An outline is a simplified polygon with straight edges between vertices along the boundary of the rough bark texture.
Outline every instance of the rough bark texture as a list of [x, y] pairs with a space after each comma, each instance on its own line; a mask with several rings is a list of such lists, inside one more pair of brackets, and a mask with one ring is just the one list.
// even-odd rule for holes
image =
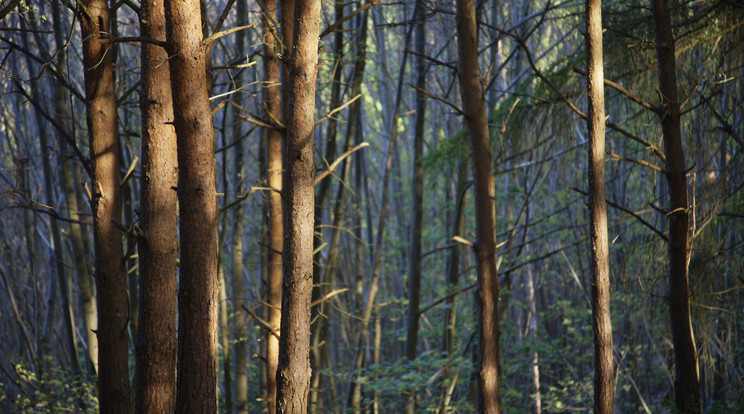
[[213, 413], [217, 410], [216, 387], [217, 352], [217, 306], [218, 292], [217, 269], [217, 217], [213, 149], [213, 128], [205, 70], [205, 52], [202, 46], [201, 22], [199, 0], [166, 0], [165, 5], [167, 38], [177, 139], [179, 174], [178, 187], [181, 247], [180, 262], [178, 341], [178, 364], [176, 413]]
[[610, 299], [608, 237], [604, 171], [605, 153], [605, 126], [603, 57], [601, 0], [586, 0], [587, 32], [586, 38], [587, 56], [588, 90], [589, 102], [587, 122], [590, 142], [589, 149], [590, 234], [592, 242], [592, 306], [595, 355], [594, 396], [594, 412], [600, 414], [613, 414], [615, 388], [613, 364], [613, 346]]
[[106, 321], [98, 327], [97, 335], [99, 342], [99, 401], [101, 413], [129, 413], [131, 409], [130, 389], [128, 365], [128, 334], [127, 330], [128, 312], [127, 283], [122, 247], [122, 235], [113, 222], [121, 220], [121, 203], [116, 112], [116, 101], [111, 63], [111, 53], [103, 42], [110, 32], [110, 12], [106, 0], [86, 0], [81, 3], [84, 8], [80, 19], [83, 42], [83, 52], [86, 93], [86, 112], [91, 148], [93, 179], [91, 191], [93, 196], [95, 271], [99, 320]]
[[479, 317], [478, 329], [477, 394], [477, 412], [482, 413], [500, 413], [499, 376], [499, 321], [498, 312], [499, 284], [496, 263], [495, 238], [495, 185], [492, 170], [490, 142], [484, 98], [479, 75], [476, 20], [473, 0], [457, 0], [456, 15], [458, 40], [459, 72], [462, 101], [469, 132], [474, 182], [476, 221], [476, 247], [478, 288], [476, 294]]
[[311, 374], [309, 359], [310, 346], [310, 306], [312, 290], [314, 214], [314, 133], [315, 89], [318, 55], [318, 38], [321, 0], [309, 0], [296, 3], [294, 18], [294, 40], [288, 65], [286, 128], [286, 147], [284, 153], [284, 164], [286, 168], [283, 185], [284, 229], [283, 269], [284, 273], [283, 285], [279, 365], [277, 371], [277, 412], [295, 414], [306, 413], [308, 408], [308, 397]]
[[[177, 196], [173, 189], [178, 183], [176, 136], [173, 126], [168, 124], [173, 121], [173, 112], [167, 51], [160, 47], [142, 43], [142, 87], [140, 104], [142, 116], [142, 161], [140, 238], [138, 242], [140, 275], [139, 304], [139, 322], [136, 348], [135, 393], [135, 413], [157, 413], [174, 412], [176, 397], [176, 313], [178, 238], [177, 229]], [[159, 40], [166, 40], [164, 5], [162, 0], [150, 0], [142, 3], [140, 11], [140, 23], [143, 36]]]
[[[282, 187], [282, 133], [275, 129], [267, 129], [267, 174], [268, 186], [272, 189], [268, 194], [269, 246], [267, 257], [266, 291], [268, 307], [266, 319], [274, 332], [280, 332], [281, 314], [281, 297], [283, 232], [281, 191]], [[266, 0], [264, 4], [270, 20], [264, 16], [264, 63], [266, 75], [265, 108], [270, 119], [282, 120], [281, 99], [281, 90], [279, 80], [279, 61], [276, 54], [281, 51], [276, 36], [278, 28], [274, 26], [277, 15], [276, 0]], [[266, 345], [266, 382], [265, 399], [269, 414], [275, 413], [276, 395], [276, 373], [278, 361], [279, 340], [272, 332], [266, 331], [265, 337]]]
[[669, 189], [668, 220], [670, 315], [675, 364], [675, 402], [678, 410], [682, 413], [699, 413], [701, 409], [697, 352], [691, 323], [688, 278], [689, 241], [688, 243], [689, 213], [684, 154], [680, 121], [680, 105], [677, 92], [675, 47], [668, 1], [664, 0], [654, 0], [652, 4], [656, 34], [656, 41], [659, 75], [659, 88], [662, 104], [660, 112], [666, 161], [666, 176]]

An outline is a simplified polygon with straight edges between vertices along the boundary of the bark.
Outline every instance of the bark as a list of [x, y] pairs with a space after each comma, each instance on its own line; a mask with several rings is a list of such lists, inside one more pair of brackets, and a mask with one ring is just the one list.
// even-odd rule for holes
[[[279, 332], [281, 320], [281, 294], [283, 233], [281, 192], [282, 188], [282, 133], [275, 129], [267, 129], [267, 175], [268, 185], [272, 190], [268, 193], [269, 248], [267, 260], [266, 292], [267, 298], [267, 320], [273, 332]], [[279, 81], [279, 62], [277, 54], [283, 52], [276, 37], [278, 28], [274, 26], [277, 13], [276, 0], [266, 0], [264, 4], [267, 14], [270, 18], [264, 17], [264, 62], [266, 74], [265, 109], [269, 117], [278, 120], [282, 120], [281, 91]], [[268, 330], [265, 337], [266, 347], [266, 382], [265, 399], [269, 414], [275, 413], [276, 395], [276, 373], [278, 361], [279, 339]]]
[[95, 272], [99, 320], [107, 321], [99, 326], [97, 332], [99, 343], [99, 404], [101, 412], [112, 413], [131, 413], [131, 405], [128, 363], [128, 313], [127, 282], [122, 249], [122, 235], [115, 225], [121, 218], [121, 204], [116, 107], [110, 49], [103, 42], [110, 32], [110, 12], [106, 0], [86, 0], [81, 3], [83, 7], [80, 18], [83, 46], [83, 54], [86, 95], [86, 114], [89, 131], [93, 172], [93, 182], [91, 190], [93, 197]]
[[[411, 223], [408, 286], [409, 299], [406, 350], [406, 356], [410, 362], [416, 360], [418, 348], [419, 312], [422, 268], [421, 263], [422, 245], [424, 173], [421, 161], [423, 154], [426, 104], [426, 97], [420, 89], [416, 91], [416, 118], [414, 132], [414, 152], [412, 186], [412, 201], [413, 207]], [[418, 1], [414, 13], [415, 34], [416, 66], [417, 77], [416, 84], [418, 88], [425, 89], [426, 83], [426, 64], [424, 60], [425, 46], [425, 27], [424, 10], [422, 2]], [[406, 412], [412, 414], [416, 411], [417, 398], [415, 392], [408, 397]]]
[[[167, 52], [161, 47], [144, 43], [142, 47], [142, 94], [140, 103], [142, 116], [142, 144], [141, 217], [140, 221], [141, 231], [138, 242], [140, 278], [139, 301], [139, 321], [136, 350], [135, 382], [136, 386], [135, 409], [137, 413], [157, 413], [174, 412], [176, 397], [176, 313], [178, 240], [177, 225], [177, 196], [173, 189], [178, 183], [178, 173], [176, 135], [173, 126], [168, 124], [173, 121], [173, 110], [168, 58]], [[159, 40], [165, 40], [165, 12], [162, 0], [142, 2], [140, 13], [140, 25], [143, 36]]]
[[476, 224], [476, 241], [475, 250], [477, 261], [477, 282], [476, 303], [478, 311], [478, 358], [476, 370], [478, 374], [476, 407], [479, 413], [495, 413], [500, 413], [499, 375], [499, 320], [498, 313], [499, 285], [496, 262], [495, 231], [495, 184], [492, 169], [490, 142], [484, 97], [479, 74], [475, 9], [473, 0], [457, 0], [456, 15], [458, 40], [459, 72], [462, 101], [470, 137], [475, 198]]
[[[78, 222], [70, 222], [70, 235], [78, 278], [79, 292], [83, 310], [83, 318], [85, 322], [89, 371], [96, 376], [98, 372], [98, 357], [99, 347], [96, 333], [98, 324], [95, 295], [93, 291], [90, 275], [90, 266], [84, 243], [83, 227]], [[71, 162], [65, 156], [62, 160], [62, 181], [71, 219], [77, 221], [81, 220], [81, 211], [75, 191]], [[72, 134], [69, 103], [65, 98], [65, 88], [60, 82], [53, 82], [55, 116], [66, 134]], [[53, 22], [55, 33], [55, 44], [58, 50], [63, 50], [65, 41], [62, 28], [61, 5], [57, 2], [53, 2]], [[66, 154], [69, 148], [61, 131], [58, 131], [58, 145]], [[66, 66], [66, 53], [60, 53], [57, 57], [60, 74]]]
[[688, 237], [689, 221], [689, 212], [684, 154], [680, 121], [680, 103], [678, 98], [676, 75], [675, 47], [668, 0], [653, 0], [652, 5], [656, 35], [656, 43], [659, 75], [659, 90], [662, 102], [660, 113], [666, 161], [666, 175], [669, 192], [668, 211], [669, 287], [670, 319], [674, 349], [675, 371], [674, 391], [676, 407], [682, 413], [701, 413], [700, 390], [697, 351], [691, 322], [688, 277], [688, 262], [690, 253]]
[[172, 90], [175, 128], [177, 136], [179, 174], [178, 187], [181, 247], [178, 298], [179, 317], [178, 324], [178, 363], [176, 411], [180, 413], [212, 413], [217, 411], [216, 386], [217, 356], [217, 302], [218, 296], [217, 263], [217, 218], [213, 145], [213, 129], [205, 69], [205, 51], [202, 44], [201, 22], [199, 0], [178, 1], [166, 0], [165, 5], [166, 29]]
[[315, 174], [314, 151], [315, 86], [317, 74], [319, 29], [321, 0], [297, 2], [294, 12], [293, 43], [288, 64], [287, 102], [286, 111], [286, 146], [284, 154], [285, 173], [282, 192], [284, 233], [281, 332], [280, 336], [279, 363], [277, 370], [277, 411], [283, 413], [306, 413], [308, 409], [308, 397], [311, 374], [309, 357], [310, 347], [310, 305], [312, 292], [314, 213], [314, 178]]
[[589, 107], [588, 108], [587, 125], [589, 133], [589, 172], [588, 176], [590, 197], [589, 205], [590, 215], [590, 235], [592, 243], [592, 323], [594, 335], [594, 412], [600, 414], [613, 414], [614, 408], [615, 384], [614, 380], [612, 324], [610, 309], [610, 291], [607, 217], [605, 198], [605, 176], [604, 172], [605, 152], [605, 117], [601, 0], [586, 0], [587, 32], [586, 39]]

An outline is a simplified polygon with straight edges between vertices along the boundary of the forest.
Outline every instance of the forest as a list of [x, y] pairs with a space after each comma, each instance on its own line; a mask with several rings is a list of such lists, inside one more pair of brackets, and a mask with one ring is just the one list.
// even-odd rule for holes
[[335, 0], [1, 0], [0, 13], [0, 413], [535, 413], [744, 413], [744, 81], [744, 4], [739, 0]]

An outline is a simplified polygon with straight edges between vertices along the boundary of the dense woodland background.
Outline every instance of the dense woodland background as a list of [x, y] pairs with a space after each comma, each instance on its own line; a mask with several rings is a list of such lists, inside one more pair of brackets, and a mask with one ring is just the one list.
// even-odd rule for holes
[[[477, 323], [474, 301], [475, 259], [468, 243], [476, 238], [468, 135], [461, 115], [454, 1], [323, 2], [315, 119], [315, 162], [318, 173], [312, 355], [311, 413], [343, 412], [350, 383], [356, 384], [364, 412], [400, 413], [416, 395], [416, 412], [468, 412], [474, 410], [474, 364]], [[501, 324], [501, 399], [504, 412], [568, 412], [592, 410], [593, 361], [586, 123], [566, 102], [586, 112], [585, 13], [583, 3], [569, 1], [483, 0], [476, 2], [481, 73], [485, 85], [495, 177]], [[0, 297], [0, 412], [97, 412], [95, 370], [88, 345], [93, 269], [90, 162], [78, 4], [66, 0], [7, 0], [0, 7], [0, 146]], [[740, 1], [671, 1], [690, 211], [689, 279], [692, 323], [698, 353], [702, 403], [705, 413], [744, 411], [744, 145], [744, 7]], [[604, 1], [604, 46], [608, 126], [606, 167], [612, 312], [616, 377], [616, 412], [673, 412], [674, 363], [668, 306], [667, 183], [664, 179], [659, 116], [652, 110], [659, 102], [653, 21], [649, 1]], [[219, 411], [261, 412], [267, 408], [268, 275], [271, 246], [268, 235], [267, 131], [279, 123], [268, 114], [262, 0], [218, 1], [202, 2], [204, 38], [220, 30], [255, 25], [218, 38], [208, 50], [219, 214]], [[110, 50], [118, 112], [122, 214], [118, 225], [128, 272], [130, 374], [133, 378], [138, 316], [138, 241], [141, 185], [141, 38], [138, 1], [113, 1]], [[359, 323], [370, 289], [377, 290], [370, 325]], [[397, 134], [388, 180], [384, 180], [388, 147]], [[411, 274], [421, 272], [419, 297], [412, 293]], [[376, 254], [380, 254], [379, 282], [371, 277]], [[389, 207], [383, 208], [383, 183], [388, 183]], [[363, 370], [353, 370], [356, 356], [364, 356]], [[357, 343], [360, 329], [369, 330], [362, 344]], [[328, 166], [351, 150], [344, 162]]]

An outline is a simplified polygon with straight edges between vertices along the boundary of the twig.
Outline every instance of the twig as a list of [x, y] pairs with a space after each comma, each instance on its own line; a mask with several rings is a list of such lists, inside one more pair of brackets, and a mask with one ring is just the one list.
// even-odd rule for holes
[[410, 83], [408, 85], [411, 87], [435, 100], [439, 101], [449, 106], [455, 110], [459, 115], [465, 116], [465, 112], [454, 104], [440, 97], [435, 95], [424, 89]]
[[365, 142], [362, 142], [344, 153], [340, 156], [331, 164], [327, 170], [317, 176], [315, 180], [314, 185], [316, 185], [324, 178], [332, 173], [341, 161], [342, 161], [350, 155], [360, 149], [369, 146], [369, 143]]
[[328, 35], [333, 32], [345, 22], [371, 7], [379, 2], [379, 0], [373, 0], [368, 3], [360, 7], [349, 15], [345, 16], [324, 30], [321, 34], [319, 38], [321, 40], [325, 38]]
[[323, 117], [316, 121], [315, 122], [314, 126], [316, 126], [324, 121], [328, 119], [334, 114], [342, 110], [357, 100], [361, 97], [361, 94], [357, 94], [357, 95], [345, 103], [338, 107], [333, 109], [327, 114]]

